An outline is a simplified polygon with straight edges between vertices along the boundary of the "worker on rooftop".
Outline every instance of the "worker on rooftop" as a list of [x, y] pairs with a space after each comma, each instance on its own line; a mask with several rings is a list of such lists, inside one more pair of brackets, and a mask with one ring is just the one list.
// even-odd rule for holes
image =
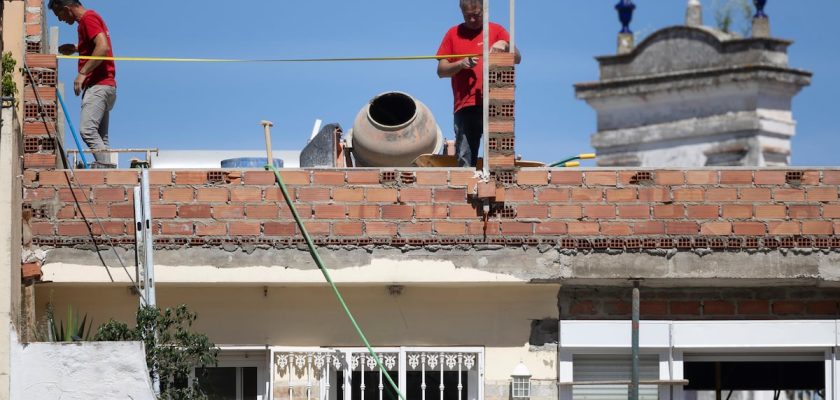
[[[440, 59], [437, 71], [439, 78], [451, 78], [454, 101], [454, 125], [456, 137], [456, 154], [459, 167], [476, 167], [479, 149], [483, 132], [483, 60], [478, 57], [466, 57], [468, 58]], [[436, 55], [483, 54], [483, 0], [460, 0], [460, 8], [465, 22], [449, 29], [444, 38]], [[510, 34], [500, 25], [490, 22], [489, 35], [492, 52], [509, 52]], [[517, 48], [514, 62], [518, 63], [522, 60]]]
[[[74, 82], [74, 91], [77, 96], [82, 95], [80, 126], [80, 135], [91, 150], [109, 150], [108, 130], [109, 126], [109, 113], [115, 104], [116, 96], [115, 63], [111, 60], [88, 60], [80, 59], [78, 63], [78, 75]], [[73, 44], [64, 44], [59, 47], [59, 53], [66, 55], [77, 53], [82, 56], [90, 56], [113, 57], [110, 34], [104, 21], [98, 13], [84, 8], [79, 0], [50, 0], [48, 5], [59, 20], [71, 25], [78, 22], [78, 46]], [[110, 152], [94, 152], [95, 161], [92, 168], [115, 168], [117, 165], [111, 164]]]

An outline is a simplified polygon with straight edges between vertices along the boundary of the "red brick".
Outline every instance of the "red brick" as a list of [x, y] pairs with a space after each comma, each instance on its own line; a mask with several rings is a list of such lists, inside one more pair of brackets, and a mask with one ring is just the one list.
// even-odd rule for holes
[[[37, 102], [39, 98], [43, 103], [54, 102], [56, 99], [56, 89], [53, 87], [38, 87], [34, 92], [30, 86], [26, 86], [24, 90], [24, 102]], [[28, 29], [34, 25], [28, 25], [27, 28]], [[36, 27], [40, 29], [40, 25]], [[37, 92], [37, 97], [36, 94], [36, 90]]]
[[265, 222], [263, 227], [264, 235], [267, 236], [294, 236], [296, 232], [296, 224], [289, 222]]
[[415, 215], [417, 219], [445, 219], [448, 215], [448, 207], [445, 205], [439, 205], [434, 204], [430, 205], [417, 205], [415, 208]]
[[116, 236], [120, 236], [126, 234], [126, 227], [125, 222], [121, 221], [98, 221], [94, 222], [91, 222], [91, 225], [94, 235], [99, 236], [103, 235]]
[[835, 234], [840, 234], [840, 222], [834, 222], [834, 228]]
[[466, 201], [466, 189], [434, 189], [434, 201], [440, 203], [460, 203]]
[[150, 185], [168, 185], [172, 184], [173, 180], [173, 171], [149, 171], [149, 181]]
[[549, 174], [547, 170], [530, 170], [522, 169], [516, 174], [517, 184], [522, 185], [547, 185], [549, 181]]
[[780, 188], [778, 189], [774, 189], [774, 199], [777, 201], [805, 201], [805, 191], [802, 189], [786, 189]]
[[724, 236], [732, 234], [732, 224], [729, 222], [708, 222], [701, 225], [701, 234], [703, 235], [720, 236]]
[[633, 227], [627, 224], [621, 223], [606, 223], [602, 222], [600, 225], [600, 231], [602, 235], [613, 236], [628, 236], [633, 234]]
[[38, 174], [38, 180], [41, 185], [58, 186], [67, 186], [70, 175], [69, 171], [40, 171]]
[[77, 170], [73, 175], [75, 181], [82, 185], [101, 185], [105, 183], [105, 178], [106, 172], [99, 170], [100, 171], [92, 170]]
[[110, 208], [110, 213], [112, 218], [134, 218], [134, 208], [133, 204], [112, 204]]
[[705, 195], [705, 190], [697, 188], [689, 188], [685, 189], [674, 189], [673, 194], [674, 201], [681, 202], [703, 202]]
[[569, 234], [574, 235], [597, 235], [600, 231], [600, 225], [596, 222], [568, 222], [568, 228]]
[[666, 202], [671, 201], [671, 193], [669, 189], [663, 188], [639, 188], [639, 200], [643, 202]]
[[77, 206], [80, 211], [80, 216], [83, 215], [89, 219], [105, 218], [110, 216], [110, 207], [106, 204], [94, 204], [92, 207], [91, 204], [86, 203], [82, 203]]
[[549, 202], [568, 202], [570, 198], [570, 189], [546, 188], [536, 192], [536, 197], [538, 201], [542, 203]]
[[380, 218], [381, 213], [380, 212], [381, 208], [377, 205], [347, 205], [347, 216], [351, 219], [376, 219]]
[[509, 221], [503, 221], [501, 224], [501, 230], [504, 235], [532, 235], [534, 231], [534, 224], [529, 222]]
[[606, 198], [607, 202], [635, 202], [637, 199], [637, 193], [636, 189], [607, 189], [606, 192]]
[[262, 201], [262, 189], [255, 187], [242, 187], [240, 188], [232, 188], [230, 191], [230, 201], [235, 202], [258, 202]]
[[445, 171], [418, 171], [415, 173], [416, 179], [416, 184], [421, 185], [427, 185], [446, 186], [448, 183], [448, 172], [444, 170]]
[[450, 222], [436, 221], [434, 225], [435, 234], [447, 236], [458, 235], [464, 235], [466, 231], [466, 224], [463, 222]]
[[715, 205], [691, 205], [687, 207], [687, 215], [689, 219], [715, 219], [719, 218], [720, 214], [719, 206]]
[[152, 219], [172, 219], [176, 217], [177, 213], [177, 209], [176, 205], [154, 205], [154, 203], [151, 207]]
[[786, 171], [756, 171], [754, 181], [756, 185], [784, 185], [786, 182]]
[[806, 306], [807, 312], [810, 315], [837, 315], [840, 308], [836, 300], [826, 300], [824, 301], [816, 301], [808, 302]]
[[582, 207], [578, 205], [571, 205], [565, 206], [551, 206], [550, 211], [551, 218], [562, 219], [578, 219], [582, 217]]
[[612, 302], [607, 302], [606, 306], [607, 310], [607, 314], [612, 315], [628, 315], [631, 313], [632, 307], [631, 303], [623, 301], [610, 301]]
[[666, 227], [666, 233], [670, 235], [688, 235], [697, 234], [700, 230], [699, 225], [695, 222], [667, 222]]
[[454, 204], [449, 207], [449, 217], [453, 219], [474, 219], [480, 216], [479, 211], [474, 206], [467, 204]]
[[749, 204], [727, 204], [722, 207], [722, 212], [723, 218], [732, 219], [749, 219], [753, 217], [753, 206]]
[[837, 187], [813, 187], [807, 189], [806, 194], [807, 200], [813, 202], [838, 202], [838, 191]]
[[611, 219], [615, 218], [616, 214], [616, 207], [611, 205], [586, 205], [584, 208], [584, 218], [594, 218]]
[[749, 170], [738, 170], [736, 171], [720, 171], [720, 183], [723, 184], [753, 184], [753, 171]]
[[601, 202], [603, 199], [603, 190], [599, 189], [591, 189], [573, 188], [572, 190], [571, 197], [573, 202]]
[[216, 219], [239, 219], [244, 218], [244, 212], [245, 210], [243, 206], [217, 205], [213, 207], [213, 217]]
[[763, 201], [771, 201], [771, 190], [768, 188], [740, 188], [740, 201], [750, 201], [754, 202]]
[[755, 236], [761, 236], [766, 235], [767, 229], [764, 223], [756, 222], [734, 222], [733, 225], [733, 230], [736, 235]]
[[414, 210], [413, 206], [401, 205], [383, 205], [382, 208], [382, 219], [405, 220], [410, 220], [413, 218]]
[[770, 312], [770, 304], [768, 300], [742, 300], [738, 302], [738, 314], [745, 315], [768, 315]]
[[656, 171], [654, 175], [656, 184], [661, 185], [681, 185], [685, 184], [685, 179], [683, 171]]
[[475, 175], [475, 172], [471, 171], [461, 171], [452, 170], [450, 173], [450, 186], [454, 186], [458, 187], [463, 186], [470, 187], [475, 186], [478, 180]]
[[[263, 195], [264, 201], [268, 202], [272, 201], [277, 202], [285, 202], [285, 198], [280, 188], [278, 187], [268, 187], [263, 189]], [[287, 191], [293, 202], [295, 199], [295, 193], [293, 188], [288, 190]]]
[[342, 171], [327, 171], [317, 170], [312, 173], [312, 180], [313, 184], [320, 185], [335, 185], [340, 186], [345, 184], [345, 173]]
[[648, 219], [651, 215], [651, 211], [649, 206], [645, 205], [630, 205], [626, 206], [618, 206], [618, 217], [622, 219]]
[[715, 300], [711, 301], [703, 301], [703, 315], [735, 315], [735, 306], [732, 302], [726, 301], [722, 301]]
[[56, 127], [54, 122], [48, 122], [46, 127], [43, 122], [39, 121], [40, 122], [28, 122], [24, 123], [23, 131], [25, 135], [30, 136], [46, 136], [51, 134], [57, 131]]
[[304, 226], [310, 235], [319, 236], [329, 236], [331, 232], [331, 224], [328, 222], [320, 222], [308, 221], [304, 222]]
[[801, 301], [773, 301], [772, 308], [773, 314], [779, 315], [783, 315], [802, 314], [805, 310], [805, 303]]
[[[277, 182], [273, 171], [244, 171], [244, 183], [247, 185], [273, 185]], [[287, 183], [285, 179], [283, 183]]]
[[800, 226], [800, 222], [768, 222], [768, 233], [771, 235], [797, 235], [801, 233]]
[[501, 223], [498, 221], [474, 221], [472, 222], [467, 222], [467, 235], [494, 236], [501, 236]]
[[26, 280], [36, 280], [41, 278], [42, 274], [41, 267], [39, 263], [25, 263], [21, 265], [21, 279]]
[[337, 202], [360, 202], [364, 201], [364, 190], [360, 188], [334, 188], [333, 191], [333, 199]]
[[272, 204], [270, 205], [250, 205], [246, 206], [245, 214], [247, 219], [274, 219], [278, 218], [279, 208], [277, 205]]
[[836, 170], [824, 170], [823, 173], [823, 184], [832, 185], [840, 185], [840, 171]]
[[314, 217], [317, 219], [345, 219], [346, 213], [345, 206], [341, 205], [314, 205], [313, 207]]
[[[212, 218], [211, 205], [197, 204], [181, 204], [178, 208], [178, 218]], [[113, 206], [112, 209], [113, 212]]]
[[[406, 222], [404, 223], [400, 223], [398, 227], [399, 233], [401, 236], [424, 235], [430, 235], [432, 232], [432, 222]], [[392, 233], [392, 231], [388, 230], [383, 233], [393, 237], [397, 233]], [[389, 225], [394, 225], [389, 223], [378, 223], [380, 224]], [[368, 233], [370, 236], [370, 228], [368, 228]], [[379, 228], [379, 232], [383, 232], [383, 230]]]
[[[105, 178], [107, 184], [112, 185], [137, 185], [139, 182], [139, 173], [136, 171], [107, 171]], [[150, 178], [150, 184], [152, 184], [151, 177]]]
[[634, 224], [634, 230], [635, 234], [640, 235], [661, 235], [665, 233], [665, 225], [663, 222], [650, 221], [646, 222], [642, 222]]
[[56, 154], [24, 154], [24, 168], [53, 168], [57, 166], [56, 158]]
[[298, 201], [307, 202], [328, 202], [331, 198], [330, 193], [330, 189], [325, 187], [303, 187], [297, 189], [296, 197]]
[[30, 230], [33, 236], [50, 236], [54, 235], [54, 227], [52, 223], [44, 222], [34, 222], [30, 224]]
[[533, 188], [505, 188], [504, 201], [509, 203], [516, 202], [521, 202], [532, 203], [534, 200], [535, 193]]
[[718, 171], [686, 171], [686, 183], [690, 185], [714, 185], [718, 184]]
[[93, 192], [93, 199], [98, 202], [121, 202], [127, 200], [126, 196], [126, 192], [125, 188], [119, 187], [113, 187], [111, 188], [95, 188]]
[[55, 198], [56, 192], [55, 188], [40, 188], [24, 188], [24, 201], [30, 202], [33, 201], [38, 201], [51, 200]]
[[820, 171], [804, 171], [803, 176], [801, 180], [801, 185], [815, 186], [820, 184]]
[[166, 222], [161, 224], [161, 233], [164, 235], [176, 235], [189, 236], [193, 235], [193, 224], [186, 222]]
[[654, 217], [658, 219], [680, 219], [685, 217], [685, 205], [666, 204], [668, 205], [654, 205]]
[[597, 186], [616, 186], [618, 181], [617, 180], [617, 175], [616, 171], [588, 171], [584, 173], [585, 181], [586, 185]]
[[85, 223], [81, 222], [68, 222], [58, 224], [57, 232], [59, 236], [88, 236], [90, 233]]
[[397, 202], [398, 198], [398, 193], [397, 189], [381, 188], [367, 188], [366, 191], [366, 198], [368, 202], [378, 202], [393, 203]]
[[175, 171], [175, 183], [179, 185], [202, 185], [208, 183], [207, 171]]
[[192, 202], [194, 197], [194, 190], [189, 187], [169, 187], [161, 189], [161, 199], [165, 201], [172, 202]]
[[824, 221], [806, 221], [802, 223], [802, 234], [809, 235], [832, 235], [834, 232], [834, 227], [832, 222]]
[[700, 301], [670, 301], [670, 314], [675, 315], [700, 315], [701, 305]]
[[206, 224], [202, 223], [195, 224], [195, 234], [198, 236], [225, 236], [227, 233], [227, 225], [224, 223], [210, 223]]
[[[367, 221], [369, 222], [365, 222], [365, 230], [368, 236], [375, 237], [393, 237], [397, 235], [398, 225], [397, 223], [389, 222]], [[432, 224], [428, 223], [428, 231], [423, 233], [431, 234], [431, 225]], [[412, 224], [405, 224], [410, 226]], [[400, 223], [400, 229], [402, 226]]]
[[759, 219], [783, 219], [787, 217], [787, 207], [783, 205], [757, 205], [755, 208], [755, 217]]
[[92, 190], [89, 188], [84, 188], [80, 189], [75, 187], [71, 189], [69, 188], [63, 188], [58, 190], [59, 200], [63, 202], [73, 202], [77, 200], [81, 203], [81, 202], [85, 202], [90, 198], [92, 194]]
[[280, 175], [285, 185], [310, 185], [310, 172], [305, 170], [297, 171], [284, 170], [279, 172]]
[[711, 202], [734, 202], [738, 200], [738, 196], [737, 189], [731, 188], [709, 188], [706, 192], [706, 201]]
[[549, 207], [545, 205], [519, 205], [516, 209], [517, 218], [531, 218], [544, 219], [548, 218], [549, 214]]
[[200, 202], [225, 202], [229, 201], [229, 193], [228, 189], [224, 188], [199, 188], [196, 192], [196, 200]]
[[347, 183], [352, 184], [380, 184], [380, 175], [379, 170], [360, 170], [358, 171], [347, 171], [346, 174]]
[[537, 235], [562, 235], [568, 233], [568, 228], [566, 222], [545, 221], [537, 223], [535, 227]]
[[[57, 66], [57, 59], [56, 55], [44, 54], [26, 54], [25, 57], [26, 63], [29, 68], [44, 68], [56, 70]], [[30, 6], [38, 7], [42, 5], [39, 3], [33, 4], [27, 4]]]
[[586, 300], [584, 301], [576, 301], [572, 303], [569, 309], [570, 315], [575, 316], [597, 315], [597, 308], [594, 302], [590, 300]]
[[823, 207], [823, 217], [826, 218], [840, 218], [840, 204], [828, 204]]
[[663, 316], [668, 314], [668, 301], [640, 301], [640, 314], [648, 316]]
[[408, 188], [403, 188], [399, 190], [399, 201], [405, 203], [428, 203], [432, 201], [432, 189]]
[[790, 205], [788, 211], [790, 219], [811, 219], [820, 218], [820, 211], [821, 211], [819, 206], [797, 205]]
[[333, 234], [337, 236], [362, 236], [364, 227], [363, 222], [354, 221], [352, 222], [340, 222], [333, 224]]
[[571, 171], [551, 170], [550, 183], [557, 185], [580, 185], [583, 181], [583, 173], [579, 171]]

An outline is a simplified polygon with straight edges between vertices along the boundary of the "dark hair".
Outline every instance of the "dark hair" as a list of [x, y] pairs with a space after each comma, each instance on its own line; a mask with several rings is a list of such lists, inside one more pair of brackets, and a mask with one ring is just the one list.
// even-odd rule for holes
[[50, 0], [48, 4], [48, 8], [54, 11], [57, 8], [59, 8], [72, 5], [81, 5], [81, 4], [80, 0]]
[[476, 5], [480, 5], [483, 6], [483, 0], [460, 0], [460, 6], [462, 9], [468, 6]]

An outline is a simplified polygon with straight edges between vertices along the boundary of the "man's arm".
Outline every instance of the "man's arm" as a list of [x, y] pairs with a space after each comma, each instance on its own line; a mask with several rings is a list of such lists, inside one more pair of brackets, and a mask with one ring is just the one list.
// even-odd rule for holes
[[439, 78], [449, 78], [454, 76], [464, 69], [476, 67], [478, 59], [474, 57], [468, 57], [456, 62], [451, 62], [446, 59], [439, 60], [437, 71]]
[[[78, 76], [74, 82], [74, 90], [77, 96], [81, 93], [82, 85], [89, 74], [95, 70], [98, 66], [102, 64], [103, 60], [88, 60], [79, 72]], [[94, 37], [94, 47], [91, 56], [98, 57], [106, 57], [111, 50], [105, 33], [100, 33]]]

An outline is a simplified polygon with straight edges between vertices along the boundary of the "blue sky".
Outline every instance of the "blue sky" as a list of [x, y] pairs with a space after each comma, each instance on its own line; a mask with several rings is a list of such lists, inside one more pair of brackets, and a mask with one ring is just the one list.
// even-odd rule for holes
[[[232, 149], [255, 150], [264, 149], [260, 119], [273, 120], [274, 148], [301, 149], [306, 143], [315, 119], [339, 123], [347, 130], [364, 104], [379, 93], [395, 90], [407, 92], [429, 105], [446, 137], [452, 138], [452, 97], [448, 80], [436, 77], [436, 60], [419, 61], [287, 64], [194, 64], [121, 62], [117, 64], [118, 100], [111, 117], [111, 147], [155, 147], [163, 149]], [[109, 0], [83, 0], [84, 6], [97, 10], [109, 25], [116, 56], [243, 58], [287, 58], [434, 55], [446, 30], [461, 21], [457, 0], [373, 0], [355, 1], [323, 0], [299, 1], [258, 0], [249, 2], [145, 0], [142, 4]], [[517, 5], [516, 42], [524, 57], [517, 71], [517, 151], [527, 159], [548, 162], [591, 150], [589, 139], [595, 128], [595, 114], [585, 103], [574, 98], [573, 83], [597, 80], [598, 70], [594, 56], [613, 54], [619, 27], [612, 0], [518, 0]], [[840, 52], [831, 31], [840, 12], [840, 2], [833, 0], [770, 0], [767, 8], [774, 36], [796, 41], [790, 49], [791, 66], [815, 72], [814, 81], [794, 100], [794, 116], [798, 121], [798, 134], [793, 141], [793, 165], [840, 165], [838, 127], [840, 80]], [[636, 0], [638, 7], [632, 28], [643, 36], [660, 28], [683, 23], [686, 0]], [[508, 0], [491, 0], [491, 20], [508, 26]], [[49, 25], [60, 26], [61, 43], [76, 43], [76, 29], [59, 22], [50, 14]], [[75, 61], [60, 61], [60, 78], [70, 86], [75, 76]], [[70, 89], [66, 97], [72, 120], [78, 122], [79, 101]], [[713, 25], [712, 0], [704, 0], [706, 25]]]

